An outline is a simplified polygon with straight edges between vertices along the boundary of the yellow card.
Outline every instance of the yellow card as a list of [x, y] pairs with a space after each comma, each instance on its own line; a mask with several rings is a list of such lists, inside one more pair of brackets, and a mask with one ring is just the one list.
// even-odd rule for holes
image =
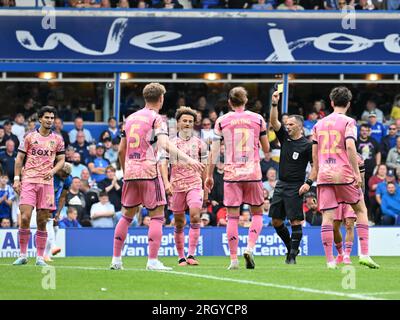
[[282, 93], [283, 91], [284, 86], [282, 82], [281, 84], [278, 84], [277, 89], [278, 93]]

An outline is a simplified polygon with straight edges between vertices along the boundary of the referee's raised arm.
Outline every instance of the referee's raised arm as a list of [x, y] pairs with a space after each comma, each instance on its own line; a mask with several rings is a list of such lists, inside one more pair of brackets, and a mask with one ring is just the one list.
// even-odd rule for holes
[[279, 120], [278, 119], [278, 104], [280, 97], [279, 92], [277, 91], [275, 91], [272, 96], [271, 99], [271, 104], [270, 121], [273, 128], [275, 132], [279, 131], [281, 127], [281, 124]]

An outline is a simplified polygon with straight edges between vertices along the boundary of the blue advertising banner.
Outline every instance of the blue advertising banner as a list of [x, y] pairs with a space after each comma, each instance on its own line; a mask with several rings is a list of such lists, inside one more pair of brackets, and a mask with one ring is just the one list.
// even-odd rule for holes
[[131, 65], [149, 63], [156, 63], [162, 65], [174, 63], [199, 64], [205, 63], [218, 64], [237, 63], [271, 65], [285, 63], [374, 63], [378, 64], [391, 63], [397, 64], [400, 60], [400, 13], [382, 13], [338, 12], [332, 13], [306, 12], [302, 13], [230, 11], [216, 12], [181, 11], [177, 12], [80, 10], [54, 10], [47, 12], [30, 10], [0, 10], [0, 41], [2, 49], [0, 53], [0, 63], [67, 63], [81, 65], [90, 63]]
[[[82, 228], [80, 229], [67, 229], [66, 240], [66, 256], [112, 256], [113, 246], [113, 239], [114, 229], [100, 229]], [[208, 228], [202, 228], [196, 255], [203, 256], [229, 256], [229, 249], [226, 234], [226, 228], [212, 227]], [[283, 243], [272, 227], [263, 228], [262, 233], [259, 238], [254, 251], [255, 256], [274, 256], [285, 255], [286, 249]], [[147, 256], [148, 237], [147, 236], [147, 228], [136, 227], [138, 228], [130, 228], [122, 253], [123, 256]], [[321, 242], [320, 233], [320, 227], [308, 227], [303, 229], [303, 237], [300, 247], [300, 255], [313, 256], [324, 255], [323, 247]], [[177, 256], [174, 240], [174, 229], [167, 227], [164, 232], [159, 253], [160, 256]], [[248, 229], [244, 228], [239, 228], [239, 248], [238, 253], [240, 256], [247, 247], [248, 233]], [[189, 229], [185, 228], [185, 242], [187, 251]], [[356, 239], [353, 247], [355, 253], [357, 246], [357, 241]]]

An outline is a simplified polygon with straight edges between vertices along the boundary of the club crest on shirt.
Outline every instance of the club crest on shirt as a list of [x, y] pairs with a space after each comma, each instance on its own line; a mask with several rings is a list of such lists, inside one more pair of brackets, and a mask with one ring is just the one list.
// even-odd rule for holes
[[48, 143], [49, 148], [53, 148], [55, 144], [55, 141], [49, 141], [49, 145]]
[[296, 160], [298, 159], [299, 155], [299, 153], [298, 152], [294, 152], [292, 156], [293, 159]]

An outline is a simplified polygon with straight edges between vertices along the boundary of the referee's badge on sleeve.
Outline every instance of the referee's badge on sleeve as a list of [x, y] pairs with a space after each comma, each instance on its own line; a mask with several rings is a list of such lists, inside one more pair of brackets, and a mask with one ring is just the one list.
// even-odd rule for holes
[[296, 160], [298, 159], [299, 155], [299, 153], [298, 152], [294, 152], [292, 156], [293, 159]]

